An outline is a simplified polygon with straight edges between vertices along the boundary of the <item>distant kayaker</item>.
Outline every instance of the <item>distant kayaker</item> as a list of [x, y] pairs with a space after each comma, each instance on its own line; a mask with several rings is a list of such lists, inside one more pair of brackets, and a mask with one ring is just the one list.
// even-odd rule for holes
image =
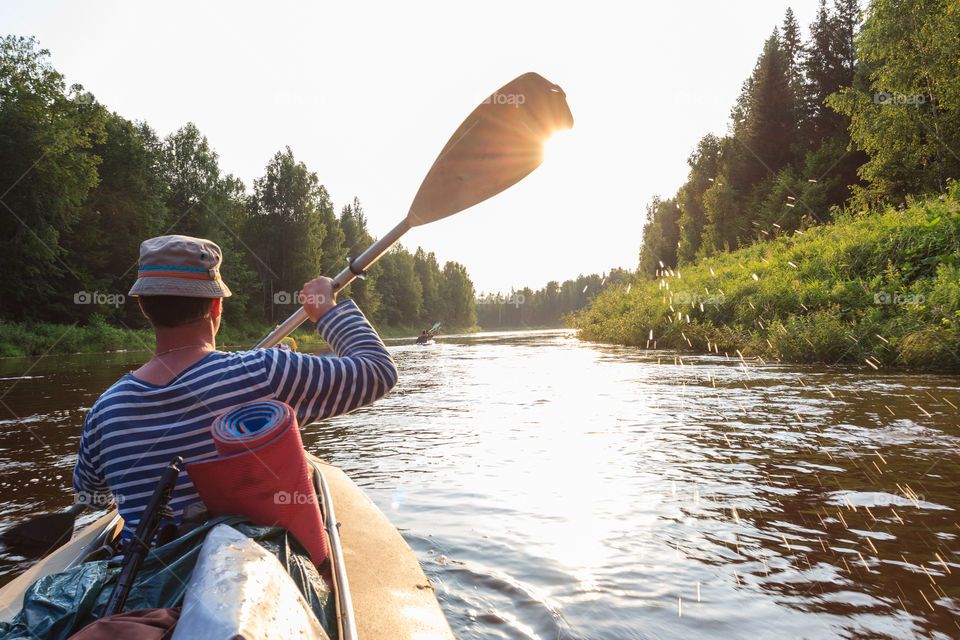
[[[187, 463], [216, 456], [210, 425], [216, 416], [252, 400], [275, 399], [292, 405], [300, 426], [352, 411], [385, 396], [397, 382], [397, 369], [382, 341], [352, 300], [336, 304], [332, 281], [322, 276], [302, 285], [300, 303], [336, 356], [323, 358], [283, 349], [263, 349], [230, 353], [217, 351], [215, 338], [220, 326], [224, 298], [232, 294], [220, 277], [221, 247], [208, 240], [176, 235], [152, 238], [141, 244], [138, 277], [128, 295], [138, 297], [139, 305], [155, 331], [156, 349], [149, 361], [111, 386], [91, 407], [83, 427], [73, 481], [79, 500], [95, 505], [109, 504], [111, 496], [125, 522], [124, 537], [130, 537], [163, 469], [174, 455], [181, 455]], [[178, 521], [184, 508], [200, 499], [187, 473], [181, 474], [170, 502]]]

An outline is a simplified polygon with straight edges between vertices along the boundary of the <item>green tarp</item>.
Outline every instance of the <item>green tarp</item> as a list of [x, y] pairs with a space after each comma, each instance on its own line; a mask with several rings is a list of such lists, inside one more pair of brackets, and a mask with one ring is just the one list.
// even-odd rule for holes
[[[180, 605], [204, 539], [211, 528], [223, 522], [251, 538], [276, 555], [304, 596], [309, 605], [332, 638], [337, 636], [332, 598], [305, 549], [288, 531], [275, 527], [258, 526], [238, 516], [223, 516], [209, 521], [199, 528], [161, 547], [153, 549], [144, 560], [124, 607], [125, 611], [150, 608], [166, 608]], [[23, 608], [10, 623], [0, 623], [0, 640], [64, 640], [102, 615], [120, 570], [120, 560], [110, 560], [85, 563], [63, 572], [38, 579], [25, 593]]]

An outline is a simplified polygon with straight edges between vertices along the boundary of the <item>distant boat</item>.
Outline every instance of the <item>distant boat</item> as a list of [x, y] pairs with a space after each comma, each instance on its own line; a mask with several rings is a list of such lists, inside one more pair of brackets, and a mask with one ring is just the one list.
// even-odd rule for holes
[[442, 324], [438, 321], [431, 329], [427, 330], [423, 330], [416, 340], [416, 344], [421, 345], [425, 345], [431, 342], [436, 334], [436, 332]]

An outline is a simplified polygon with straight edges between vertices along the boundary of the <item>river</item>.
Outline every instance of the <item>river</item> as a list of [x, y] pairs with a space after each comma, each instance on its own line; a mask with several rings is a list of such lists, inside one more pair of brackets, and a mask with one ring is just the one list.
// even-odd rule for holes
[[[569, 330], [448, 336], [424, 347], [394, 341], [390, 346], [400, 370], [400, 383], [386, 399], [355, 413], [304, 428], [305, 448], [343, 468], [387, 514], [416, 552], [459, 640], [523, 639], [960, 637], [960, 410], [960, 382], [955, 377], [760, 362], [735, 356], [689, 356], [580, 342]], [[70, 476], [83, 416], [101, 391], [145, 358], [143, 352], [0, 360], [0, 466], [3, 470], [0, 527], [71, 504]], [[0, 583], [24, 569], [30, 562], [7, 551], [0, 555]]]

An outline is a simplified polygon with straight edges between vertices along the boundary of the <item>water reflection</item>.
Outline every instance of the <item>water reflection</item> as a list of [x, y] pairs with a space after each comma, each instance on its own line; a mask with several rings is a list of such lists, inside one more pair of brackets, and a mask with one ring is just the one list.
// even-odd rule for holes
[[[444, 337], [429, 347], [391, 346], [402, 372], [399, 388], [376, 406], [304, 429], [306, 447], [346, 469], [400, 528], [423, 562], [458, 638], [825, 637], [955, 637], [960, 635], [960, 564], [957, 557], [960, 388], [954, 378], [761, 363], [736, 357], [686, 356], [580, 343], [568, 331]], [[49, 359], [22, 376], [30, 362], [0, 361], [2, 406], [3, 524], [70, 503], [69, 472], [83, 413], [101, 391], [143, 356], [135, 354]], [[23, 568], [23, 559], [3, 557], [0, 566], [8, 574]]]

